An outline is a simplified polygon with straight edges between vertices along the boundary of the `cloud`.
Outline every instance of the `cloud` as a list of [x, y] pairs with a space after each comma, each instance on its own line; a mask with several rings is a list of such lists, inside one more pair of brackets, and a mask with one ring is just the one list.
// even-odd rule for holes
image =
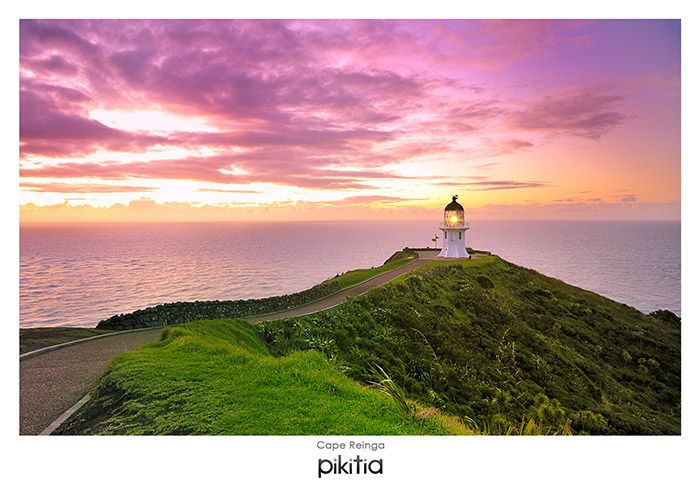
[[518, 139], [512, 139], [501, 142], [497, 147], [496, 152], [491, 155], [499, 155], [510, 154], [517, 151], [531, 148], [535, 145], [530, 141]]
[[45, 58], [25, 59], [23, 63], [23, 68], [32, 70], [32, 71], [46, 74], [50, 74], [58, 76], [75, 76], [78, 72], [78, 67], [77, 65], [67, 61], [64, 57], [57, 55], [51, 55]]
[[[460, 165], [489, 173], [500, 160], [498, 172], [513, 178], [513, 167], [531, 167], [538, 148], [572, 136], [597, 141], [634, 118], [634, 98], [644, 91], [667, 92], [670, 79], [646, 74], [621, 75], [603, 69], [589, 80], [597, 83], [573, 86], [576, 57], [585, 52], [582, 63], [604, 52], [588, 27], [597, 22], [544, 20], [510, 21], [431, 20], [427, 21], [143, 20], [21, 20], [20, 25], [20, 136], [21, 178], [42, 178], [45, 186], [24, 188], [28, 193], [66, 193], [67, 184], [87, 185], [91, 180], [119, 181], [139, 191], [141, 180], [181, 180], [206, 182], [210, 191], [245, 191], [245, 185], [261, 183], [316, 191], [333, 192], [376, 199], [377, 208], [397, 190], [420, 198], [422, 185], [456, 186], [483, 191], [545, 187], [549, 182], [481, 177], [451, 179], [444, 173]], [[206, 132], [158, 128], [146, 122], [139, 128], [97, 118], [99, 110], [117, 114], [137, 110], [201, 122]]]
[[156, 188], [133, 185], [112, 185], [85, 183], [80, 184], [68, 183], [37, 183], [21, 182], [20, 187], [28, 191], [41, 192], [64, 193], [115, 193], [138, 192], [148, 192], [156, 190]]
[[[331, 161], [322, 157], [318, 158], [307, 156], [302, 161], [298, 154], [291, 155], [287, 152], [263, 151], [205, 157], [189, 157], [181, 159], [106, 164], [68, 162], [36, 168], [20, 168], [20, 176], [24, 178], [39, 178], [64, 179], [80, 177], [109, 180], [150, 179], [176, 179], [231, 184], [271, 183], [313, 189], [371, 189], [376, 187], [370, 184], [366, 184], [366, 180], [413, 179], [421, 179], [421, 177], [406, 176], [382, 169], [358, 169], [350, 168], [338, 169], [325, 166]], [[231, 166], [236, 166], [240, 173], [231, 172]]]
[[652, 219], [665, 220], [679, 220], [681, 211], [680, 202], [651, 202], [635, 203], [596, 201], [590, 198], [590, 201], [576, 201], [568, 203], [552, 203], [548, 202], [515, 204], [490, 204], [470, 209], [470, 215], [477, 219], [591, 219], [648, 220]]
[[[395, 201], [388, 199], [374, 208], [371, 201], [356, 204], [342, 200], [334, 202], [275, 202], [270, 204], [228, 203], [217, 205], [194, 206], [184, 202], [173, 202], [159, 203], [145, 199], [104, 207], [95, 207], [85, 204], [72, 205], [67, 202], [44, 206], [27, 203], [20, 207], [21, 222], [39, 222], [43, 223], [69, 220], [77, 222], [101, 221], [106, 222], [131, 222], [135, 219], [146, 222], [221, 221], [267, 221], [335, 219], [376, 219], [384, 206], [393, 218], [434, 220], [439, 219], [442, 205], [432, 208], [404, 203], [397, 196]], [[662, 219], [680, 220], [680, 202], [651, 202], [630, 204], [622, 202], [575, 202], [565, 204], [547, 203], [507, 204], [493, 204], [468, 208], [470, 220], [491, 219]], [[329, 205], [336, 205], [330, 210]]]
[[562, 21], [546, 20], [451, 20], [443, 22], [420, 21], [415, 24], [417, 30], [423, 31], [424, 45], [418, 44], [417, 52], [427, 51], [426, 59], [446, 65], [474, 67], [493, 70], [508, 66], [516, 62], [535, 58], [564, 48], [581, 46], [586, 35], [580, 32], [584, 22], [575, 20]]
[[587, 198], [581, 197], [565, 197], [567, 198], [554, 199], [549, 202], [554, 204], [559, 203], [598, 203], [602, 202], [602, 198], [598, 197], [591, 197]]
[[226, 193], [245, 193], [256, 194], [261, 193], [260, 191], [250, 190], [225, 189], [215, 188], [198, 188], [197, 191], [200, 192]]
[[132, 134], [112, 128], [71, 110], [71, 104], [88, 98], [78, 90], [51, 85], [31, 85], [31, 90], [20, 90], [20, 133], [21, 153], [26, 154], [40, 154], [48, 156], [68, 156], [82, 154], [105, 148], [113, 150], [134, 150], [168, 142], [166, 138], [140, 134]]
[[[445, 64], [445, 58], [469, 52], [469, 57], [510, 58], [515, 51], [531, 53], [551, 44], [576, 25], [536, 21], [514, 22], [487, 22], [459, 21], [402, 23], [375, 21], [290, 22], [280, 21], [189, 21], [66, 20], [62, 21], [21, 21], [21, 67], [35, 71], [34, 76], [22, 75], [21, 132], [22, 155], [77, 156], [101, 150], [134, 151], [172, 144], [187, 148], [207, 146], [227, 149], [244, 147], [254, 154], [270, 147], [297, 160], [325, 160], [327, 164], [348, 164], [360, 146], [368, 167], [417, 158], [424, 154], [426, 136], [439, 134], [444, 148], [454, 134], [472, 133], [505, 111], [496, 100], [485, 98], [444, 98], [435, 94], [447, 89], [483, 92], [483, 85], [434, 74], [406, 70], [400, 53], [410, 53], [432, 65]], [[219, 133], [173, 134], [126, 133], [89, 118], [87, 100], [120, 106], [153, 105], [207, 117], [223, 130]], [[406, 115], [437, 108], [438, 114], [429, 127], [399, 125]], [[405, 154], [389, 158], [376, 144], [383, 142], [394, 143], [393, 151]], [[49, 84], [57, 70], [64, 75], [61, 87]], [[522, 148], [514, 142], [499, 153], [508, 153]], [[335, 154], [318, 159], [318, 151], [335, 150]], [[352, 62], [337, 64], [338, 56]]]
[[78, 34], [74, 31], [63, 26], [58, 23], [52, 22], [29, 20], [22, 20], [20, 23], [20, 55], [26, 55], [40, 50], [44, 47], [49, 47], [53, 50], [61, 50], [66, 53], [80, 57], [84, 57], [91, 59], [97, 55], [99, 51], [98, 46], [90, 42]]
[[394, 196], [376, 195], [360, 195], [356, 196], [346, 197], [340, 200], [325, 202], [326, 204], [339, 205], [365, 205], [373, 203], [388, 204], [394, 204], [414, 201], [425, 200], [420, 198], [403, 198]]
[[617, 110], [623, 99], [621, 95], [609, 93], [605, 88], [595, 87], [589, 87], [570, 90], [555, 94], [550, 94], [525, 101], [520, 105], [520, 109], [512, 111], [507, 118], [508, 123], [513, 129], [529, 131], [544, 131], [567, 134], [597, 140], [625, 121], [625, 115]]
[[486, 162], [488, 163], [484, 163], [473, 166], [471, 166], [472, 168], [482, 172], [487, 172], [492, 170], [494, 166], [498, 165], [500, 163], [496, 162]]
[[466, 190], [473, 191], [504, 190], [530, 188], [538, 188], [552, 185], [546, 181], [527, 181], [505, 180], [479, 180], [477, 181], [454, 181], [438, 182], [434, 184], [442, 186], [456, 186]]

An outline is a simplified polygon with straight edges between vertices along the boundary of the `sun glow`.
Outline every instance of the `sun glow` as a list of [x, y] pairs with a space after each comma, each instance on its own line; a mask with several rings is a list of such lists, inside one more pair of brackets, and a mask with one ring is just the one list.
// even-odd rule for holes
[[83, 164], [106, 163], [116, 164], [120, 163], [147, 162], [159, 160], [176, 160], [191, 157], [209, 157], [217, 155], [216, 151], [208, 147], [201, 147], [193, 148], [157, 146], [149, 149], [135, 152], [105, 150], [96, 152], [78, 157], [53, 157], [29, 155], [20, 163], [21, 169], [39, 169], [45, 166], [60, 165], [69, 162], [73, 164]]
[[167, 112], [160, 110], [123, 110], [95, 109], [89, 112], [89, 117], [109, 126], [127, 131], [170, 132], [215, 132], [219, 130], [215, 127], [210, 125], [205, 118], [198, 116], [184, 115]]

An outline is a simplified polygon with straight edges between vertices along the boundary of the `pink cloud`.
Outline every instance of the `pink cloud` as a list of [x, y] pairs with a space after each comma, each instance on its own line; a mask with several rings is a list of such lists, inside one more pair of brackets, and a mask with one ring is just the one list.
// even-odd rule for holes
[[[372, 185], [363, 184], [362, 180], [373, 179], [404, 179], [411, 178], [387, 171], [361, 170], [339, 170], [319, 167], [311, 161], [300, 163], [288, 162], [284, 160], [284, 154], [263, 153], [259, 154], [245, 153], [244, 154], [209, 157], [191, 157], [179, 160], [155, 160], [147, 162], [118, 163], [109, 165], [77, 163], [65, 163], [37, 168], [24, 168], [20, 170], [20, 176], [26, 178], [95, 178], [111, 180], [124, 180], [138, 178], [185, 179], [195, 181], [217, 182], [223, 184], [247, 184], [259, 182], [273, 183], [315, 189], [373, 189]], [[227, 174], [221, 170], [229, 170], [232, 164], [243, 165], [244, 174]], [[327, 161], [321, 161], [322, 166]]]
[[134, 192], [147, 192], [154, 191], [156, 188], [142, 186], [130, 185], [110, 185], [85, 183], [81, 184], [67, 183], [39, 183], [21, 182], [20, 187], [26, 190], [38, 192], [69, 193], [111, 193]]
[[524, 130], [545, 131], [555, 133], [564, 133], [596, 140], [622, 124], [627, 118], [618, 108], [623, 99], [621, 95], [611, 93], [604, 88], [594, 87], [582, 87], [555, 94], [549, 94], [523, 102], [518, 110], [509, 113], [508, 122], [514, 129]]
[[51, 55], [46, 58], [34, 59], [25, 59], [23, 66], [36, 72], [47, 74], [51, 74], [59, 76], [73, 76], [77, 74], [78, 70], [78, 66], [69, 62], [64, 58], [58, 55]]
[[[440, 168], [460, 164], [490, 173], [496, 165], [489, 158], [500, 159], [498, 176], [464, 180], [463, 187], [485, 191], [550, 186], [550, 181], [510, 179], [513, 170], [501, 173], [500, 168], [526, 163], [539, 147], [568, 139], [599, 140], [636, 119], [635, 105], [641, 100], [677, 112], [677, 79], [667, 65], [680, 64], [676, 54], [657, 50], [655, 40], [630, 31], [640, 63], [649, 60], [645, 72], [626, 65], [627, 57], [605, 66], [612, 52], [609, 47], [629, 26], [595, 21], [516, 20], [367, 21], [203, 20], [192, 21], [116, 20], [23, 20], [20, 24], [20, 151], [22, 160], [33, 163], [19, 172], [23, 178], [42, 178], [59, 190], [66, 179], [85, 181], [94, 178], [110, 180], [177, 179], [239, 185], [260, 182], [313, 189], [367, 191], [369, 197], [388, 184], [427, 181], [439, 186], [453, 185]], [[94, 109], [154, 109], [204, 120], [214, 132], [129, 131], [92, 118]], [[190, 155], [184, 159], [123, 162], [77, 160], [97, 152], [108, 157], [110, 152], [144, 153], [166, 148]], [[232, 169], [246, 174], [226, 174]]]

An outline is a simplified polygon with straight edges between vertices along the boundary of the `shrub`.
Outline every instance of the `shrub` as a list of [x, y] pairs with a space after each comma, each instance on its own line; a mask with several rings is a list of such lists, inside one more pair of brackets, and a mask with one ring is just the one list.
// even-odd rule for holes
[[121, 330], [171, 325], [203, 320], [244, 317], [275, 312], [294, 308], [335, 293], [341, 289], [338, 281], [329, 281], [300, 292], [279, 296], [256, 299], [225, 301], [209, 301], [179, 302], [164, 304], [135, 311], [131, 313], [115, 315], [99, 322], [96, 328], [100, 329]]
[[491, 289], [495, 287], [495, 285], [492, 281], [492, 280], [487, 277], [482, 275], [478, 275], [476, 279], [478, 283], [482, 288], [487, 289]]
[[665, 322], [673, 326], [674, 328], [679, 329], [681, 328], [681, 318], [671, 311], [667, 310], [657, 310], [650, 313], [650, 316]]

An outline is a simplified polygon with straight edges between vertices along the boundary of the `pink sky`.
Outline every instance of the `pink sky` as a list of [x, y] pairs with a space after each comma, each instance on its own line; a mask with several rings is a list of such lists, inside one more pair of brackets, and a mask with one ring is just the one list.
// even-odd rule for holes
[[453, 194], [458, 194], [471, 219], [680, 219], [680, 21], [102, 21], [22, 21], [20, 28], [20, 159], [21, 221], [170, 221], [435, 218]]

